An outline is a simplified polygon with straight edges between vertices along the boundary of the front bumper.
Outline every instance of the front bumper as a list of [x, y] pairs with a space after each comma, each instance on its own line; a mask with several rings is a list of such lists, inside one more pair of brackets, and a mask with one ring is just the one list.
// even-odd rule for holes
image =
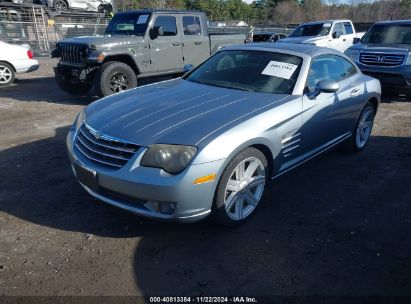
[[93, 80], [96, 70], [100, 67], [96, 66], [88, 66], [90, 67], [82, 66], [76, 66], [64, 65], [59, 63], [55, 68], [54, 66], [54, 72], [57, 77], [71, 83], [91, 83]]
[[376, 66], [365, 65], [359, 62], [356, 62], [361, 71], [365, 74], [380, 80], [382, 86], [391, 87], [395, 87], [399, 89], [411, 90], [411, 65], [403, 65], [394, 67]]
[[[221, 173], [224, 160], [220, 160], [202, 164], [191, 165], [179, 175], [171, 175], [157, 168], [143, 167], [139, 165], [141, 159], [146, 150], [145, 146], [140, 148], [124, 167], [117, 169], [106, 168], [91, 161], [78, 152], [77, 148], [73, 146], [76, 131], [72, 128], [67, 137], [67, 142], [68, 155], [72, 165], [73, 171], [82, 186], [92, 195], [100, 200], [117, 207], [145, 217], [171, 221], [186, 222], [194, 222], [206, 217], [210, 214], [218, 179], [211, 182], [196, 185], [192, 183], [196, 178], [214, 173], [219, 177]], [[166, 214], [147, 205], [148, 201], [155, 202], [172, 202], [175, 207], [174, 212]], [[82, 180], [81, 174], [77, 174], [79, 166], [96, 175], [95, 181], [91, 184], [86, 180]]]

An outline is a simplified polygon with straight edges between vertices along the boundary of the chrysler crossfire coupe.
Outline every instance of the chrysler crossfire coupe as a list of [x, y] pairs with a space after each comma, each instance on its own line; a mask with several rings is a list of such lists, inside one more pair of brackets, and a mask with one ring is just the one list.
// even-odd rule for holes
[[146, 217], [178, 221], [195, 221], [210, 215], [222, 224], [230, 226], [242, 223], [250, 217], [259, 205], [268, 183], [288, 171], [336, 145], [343, 142], [354, 151], [362, 150], [370, 137], [374, 119], [380, 100], [381, 90], [379, 81], [363, 74], [350, 59], [338, 51], [314, 46], [315, 45], [277, 44], [251, 44], [224, 48], [203, 63], [180, 78], [149, 85], [120, 93], [99, 100], [89, 105], [79, 114], [69, 132], [67, 139], [68, 152], [74, 173], [80, 183], [90, 194], [104, 202]]

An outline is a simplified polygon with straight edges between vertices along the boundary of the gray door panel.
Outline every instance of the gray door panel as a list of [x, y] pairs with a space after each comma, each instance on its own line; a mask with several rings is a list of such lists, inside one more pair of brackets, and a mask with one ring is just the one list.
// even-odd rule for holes
[[210, 56], [209, 46], [209, 41], [208, 36], [204, 35], [203, 25], [201, 24], [201, 20], [200, 16], [192, 15], [187, 15], [183, 16], [180, 16], [180, 22], [182, 26], [183, 53], [183, 55], [185, 64], [190, 64], [195, 67], [201, 63]]
[[160, 72], [183, 71], [182, 44], [180, 31], [178, 29], [177, 19], [173, 16], [167, 15], [158, 15], [154, 21], [154, 26], [163, 26], [164, 36], [159, 36], [155, 39], [150, 39], [150, 59], [152, 67], [151, 71]]

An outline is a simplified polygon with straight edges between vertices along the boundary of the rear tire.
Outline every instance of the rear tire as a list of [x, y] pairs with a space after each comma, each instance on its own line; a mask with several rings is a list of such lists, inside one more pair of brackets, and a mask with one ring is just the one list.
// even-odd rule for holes
[[3, 62], [0, 62], [0, 86], [7, 86], [14, 82], [15, 77], [15, 73], [13, 67], [7, 63]]
[[55, 0], [54, 5], [54, 9], [59, 12], [66, 12], [68, 9], [68, 5], [66, 1], [62, 0]]
[[91, 89], [92, 85], [93, 84], [87, 83], [74, 83], [69, 80], [65, 78], [63, 74], [57, 71], [56, 70], [55, 77], [56, 81], [59, 87], [63, 90], [70, 94], [75, 95], [80, 95], [85, 94]]
[[124, 91], [130, 89], [137, 87], [137, 77], [133, 69], [128, 65], [124, 63], [115, 61], [105, 63], [101, 66], [100, 71], [96, 75], [95, 82], [94, 86], [99, 97], [103, 97]]
[[216, 190], [213, 206], [212, 215], [214, 220], [225, 226], [236, 226], [248, 220], [254, 213], [259, 204], [269, 177], [269, 172], [267, 159], [262, 152], [254, 148], [250, 147], [242, 151], [229, 162], [222, 175]]
[[371, 135], [374, 120], [376, 112], [376, 108], [371, 102], [367, 102], [360, 115], [355, 125], [353, 130], [352, 135], [347, 141], [347, 145], [348, 149], [352, 152], [356, 152], [361, 151], [365, 147], [368, 142]]

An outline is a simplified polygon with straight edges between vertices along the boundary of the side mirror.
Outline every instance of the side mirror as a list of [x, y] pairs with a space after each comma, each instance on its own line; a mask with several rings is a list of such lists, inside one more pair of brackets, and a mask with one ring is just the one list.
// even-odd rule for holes
[[334, 32], [332, 35], [333, 39], [337, 39], [341, 37], [341, 33], [339, 32]]
[[308, 94], [306, 95], [311, 99], [315, 99], [319, 94], [324, 93], [334, 93], [338, 91], [339, 89], [339, 85], [337, 82], [330, 80], [320, 80], [315, 86], [315, 88], [313, 92], [311, 92]]
[[153, 40], [160, 36], [163, 36], [164, 34], [162, 26], [156, 26], [151, 29], [150, 30], [150, 38]]
[[359, 43], [361, 39], [356, 37], [354, 38], [353, 39], [353, 44], [355, 44]]
[[193, 65], [191, 64], [186, 64], [185, 66], [184, 64], [183, 72], [186, 73], [192, 70], [193, 69]]

